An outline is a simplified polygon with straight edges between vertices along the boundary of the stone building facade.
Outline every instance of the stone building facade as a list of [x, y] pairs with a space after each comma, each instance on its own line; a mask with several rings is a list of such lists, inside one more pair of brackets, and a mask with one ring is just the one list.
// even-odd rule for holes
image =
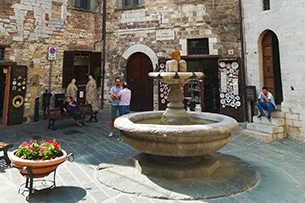
[[[113, 83], [112, 78], [117, 75], [129, 83], [132, 93], [131, 109], [137, 111], [159, 109], [164, 108], [164, 104], [166, 87], [164, 88], [147, 76], [148, 72], [163, 70], [165, 61], [170, 58], [171, 52], [175, 49], [180, 50], [182, 58], [187, 60], [189, 71], [201, 71], [205, 73], [204, 81], [199, 81], [199, 110], [222, 113], [227, 114], [242, 120], [243, 111], [240, 103], [241, 93], [238, 88], [242, 89], [241, 72], [235, 75], [237, 71], [233, 70], [235, 77], [223, 82], [224, 93], [219, 92], [220, 78], [220, 71], [225, 75], [229, 69], [225, 70], [225, 66], [219, 67], [219, 63], [230, 67], [232, 63], [240, 65], [241, 53], [240, 19], [239, 0], [199, 1], [194, 0], [190, 1], [176, 0], [172, 1], [162, 0], [131, 1], [132, 3], [124, 4], [125, 0], [107, 1], [107, 60], [106, 77], [106, 87]], [[233, 87], [233, 79], [235, 83], [235, 93], [231, 95], [227, 92], [226, 85]], [[186, 86], [185, 97], [193, 97], [189, 93], [192, 87]], [[224, 94], [229, 97], [226, 101]]]
[[[304, 111], [305, 103], [304, 96], [305, 90], [304, 81], [305, 83], [304, 66], [304, 56], [305, 50], [303, 45], [305, 29], [303, 25], [305, 1], [301, 0], [289, 1], [290, 0], [246, 1], [243, 0], [244, 37], [246, 77], [247, 85], [254, 85], [258, 94], [263, 85], [270, 86], [277, 102], [278, 109], [277, 114], [284, 119], [284, 131], [286, 135], [301, 141], [305, 142], [305, 115]], [[268, 39], [273, 42], [268, 44]]]
[[[7, 0], [1, 0], [0, 3], [0, 57], [1, 108], [1, 116], [6, 124], [7, 114], [15, 114], [14, 110], [8, 112], [12, 103], [9, 97], [13, 90], [20, 91], [19, 87], [14, 85], [13, 73], [20, 66], [26, 67], [26, 77], [23, 88], [26, 92], [17, 103], [25, 103], [19, 108], [23, 110], [24, 117], [33, 117], [35, 106], [35, 99], [38, 97], [42, 105], [42, 96], [45, 91], [50, 91], [54, 95], [60, 93], [64, 93], [66, 86], [63, 82], [77, 76], [75, 72], [65, 74], [63, 70], [65, 66], [79, 67], [76, 64], [85, 61], [83, 74], [92, 74], [92, 68], [88, 64], [90, 53], [101, 52], [101, 4], [96, 1], [84, 4], [76, 0]], [[48, 60], [49, 47], [54, 47], [56, 51], [56, 60], [52, 61]], [[73, 52], [75, 54], [70, 63], [65, 61], [64, 56], [65, 52]], [[7, 83], [11, 82], [12, 86]]]

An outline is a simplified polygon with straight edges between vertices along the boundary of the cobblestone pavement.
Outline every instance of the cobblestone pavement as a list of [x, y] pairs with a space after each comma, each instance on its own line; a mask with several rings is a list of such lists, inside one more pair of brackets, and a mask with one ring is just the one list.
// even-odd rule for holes
[[[43, 139], [47, 140], [56, 138], [61, 145], [61, 147], [69, 153], [73, 153], [75, 158], [74, 162], [66, 161], [58, 167], [56, 174], [56, 187], [52, 189], [36, 192], [32, 198], [26, 200], [26, 193], [22, 194], [18, 192], [19, 187], [26, 180], [19, 173], [17, 169], [5, 166], [4, 162], [0, 162], [0, 203], [39, 202], [58, 202], [62, 203], [83, 202], [93, 203], [97, 202], [110, 203], [127, 203], [131, 202], [150, 203], [166, 203], [181, 202], [194, 203], [203, 202], [236, 203], [240, 202], [251, 203], [267, 203], [271, 202], [284, 203], [300, 203], [305, 202], [305, 174], [304, 170], [305, 166], [305, 145], [287, 139], [282, 141], [274, 143], [267, 143], [249, 136], [243, 132], [242, 128], [233, 133], [233, 140], [219, 152], [236, 157], [252, 166], [257, 171], [259, 178], [258, 183], [252, 188], [242, 193], [216, 199], [198, 200], [169, 200], [145, 197], [135, 193], [124, 193], [108, 187], [100, 183], [96, 177], [98, 165], [102, 163], [113, 163], [125, 157], [130, 157], [138, 152], [125, 143], [117, 140], [119, 132], [115, 130], [113, 138], [108, 138], [109, 120], [109, 111], [101, 111], [98, 115], [99, 122], [90, 122], [88, 126], [80, 127], [74, 125], [73, 120], [68, 120], [60, 121], [56, 123], [58, 129], [55, 131], [47, 129], [48, 121], [46, 120], [19, 125], [11, 126], [0, 126], [0, 140], [14, 144], [14, 146], [10, 151], [17, 148], [22, 141], [28, 141], [35, 136], [39, 136]], [[150, 187], [146, 190], [152, 190]]]

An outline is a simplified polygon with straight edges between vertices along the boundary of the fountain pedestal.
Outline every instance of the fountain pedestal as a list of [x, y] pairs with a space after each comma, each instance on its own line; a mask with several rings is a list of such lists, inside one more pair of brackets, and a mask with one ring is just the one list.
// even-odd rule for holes
[[143, 153], [141, 153], [133, 157], [133, 162], [136, 169], [141, 173], [148, 176], [158, 177], [162, 177], [168, 179], [178, 180], [185, 179], [192, 179], [209, 177], [211, 175], [219, 168], [220, 164], [220, 160], [212, 156], [208, 155], [203, 156], [199, 157], [183, 157], [185, 158], [155, 156]]

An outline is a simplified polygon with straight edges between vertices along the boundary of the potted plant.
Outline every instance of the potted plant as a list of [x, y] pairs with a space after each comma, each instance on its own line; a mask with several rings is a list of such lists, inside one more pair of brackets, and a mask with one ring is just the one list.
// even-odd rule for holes
[[21, 174], [28, 177], [32, 175], [32, 178], [39, 178], [47, 176], [51, 172], [55, 171], [59, 164], [63, 163], [67, 157], [67, 153], [63, 150], [55, 139], [46, 141], [43, 140], [39, 142], [33, 139], [28, 142], [22, 142], [18, 148], [18, 149], [9, 154], [9, 157], [13, 164], [13, 166], [17, 168]]

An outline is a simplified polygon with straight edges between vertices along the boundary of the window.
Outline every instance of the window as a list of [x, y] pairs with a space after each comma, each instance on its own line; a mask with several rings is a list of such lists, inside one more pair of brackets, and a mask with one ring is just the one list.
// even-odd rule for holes
[[118, 0], [118, 8], [121, 9], [136, 8], [137, 8], [143, 5], [143, 0]]
[[91, 0], [72, 0], [71, 3], [72, 7], [79, 9], [88, 10], [92, 10], [91, 8], [91, 4], [92, 4]]
[[209, 45], [208, 38], [204, 38], [202, 39], [189, 39], [188, 42], [188, 54], [191, 55], [204, 55], [209, 54]]
[[263, 10], [270, 10], [270, 0], [263, 0]]
[[5, 48], [4, 47], [0, 47], [0, 60], [4, 60], [5, 50]]
[[100, 85], [100, 74], [96, 75], [96, 69], [100, 69], [101, 65], [101, 52], [90, 52], [64, 51], [63, 68], [63, 80], [62, 87], [66, 88], [67, 86], [73, 78], [77, 80], [76, 81], [77, 85], [86, 85], [86, 84], [88, 80], [88, 75], [92, 75], [95, 79], [97, 81], [97, 85]]

